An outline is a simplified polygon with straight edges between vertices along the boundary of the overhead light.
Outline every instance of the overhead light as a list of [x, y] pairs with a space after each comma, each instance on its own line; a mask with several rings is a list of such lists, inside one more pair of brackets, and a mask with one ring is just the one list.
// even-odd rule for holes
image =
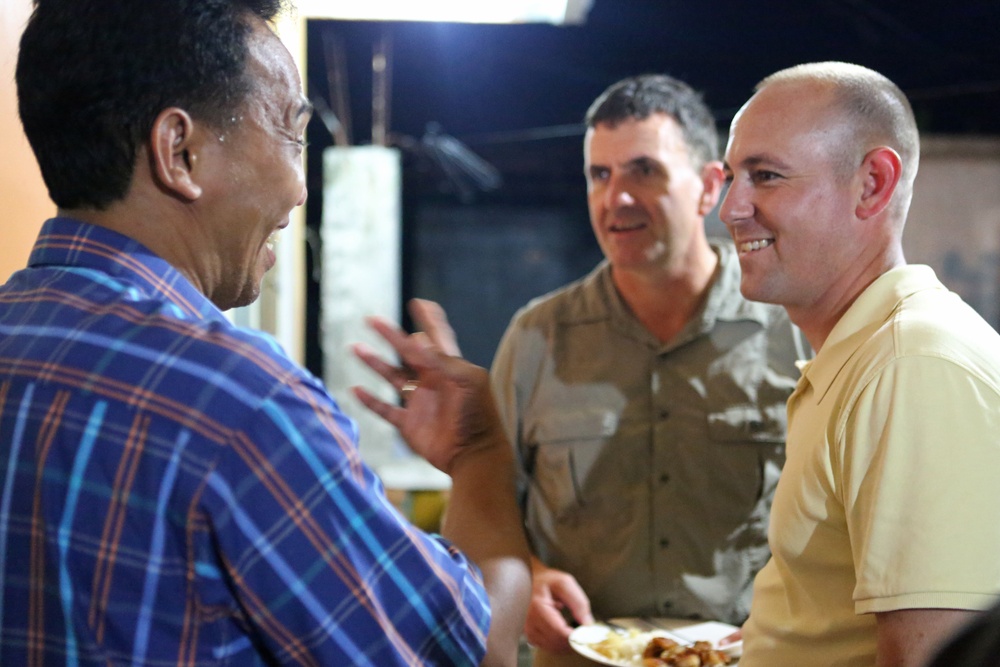
[[326, 19], [359, 20], [426, 21], [472, 23], [523, 23], [582, 24], [585, 20], [593, 0], [500, 0], [492, 2], [485, 0], [368, 0], [361, 2], [355, 0], [298, 0], [297, 5], [299, 14], [304, 17]]

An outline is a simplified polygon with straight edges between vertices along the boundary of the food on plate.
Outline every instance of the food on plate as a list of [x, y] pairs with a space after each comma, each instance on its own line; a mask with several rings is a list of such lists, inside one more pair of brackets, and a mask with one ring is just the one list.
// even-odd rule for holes
[[653, 637], [642, 652], [642, 661], [643, 667], [713, 667], [730, 664], [729, 656], [725, 653], [715, 649], [710, 642], [698, 641], [690, 646], [686, 646], [666, 637]]
[[640, 667], [716, 667], [730, 664], [730, 658], [725, 652], [717, 650], [709, 642], [699, 641], [691, 645], [683, 645], [668, 637], [652, 633], [642, 633], [633, 629], [626, 632], [609, 632], [605, 638], [600, 641], [590, 645], [591, 649], [603, 656], [620, 663]]
[[[634, 629], [630, 629], [626, 632], [609, 632], [603, 640], [590, 645], [591, 649], [603, 656], [616, 661], [633, 661], [640, 657], [650, 638], [650, 633], [642, 633]], [[635, 662], [636, 665], [641, 665], [641, 662]]]

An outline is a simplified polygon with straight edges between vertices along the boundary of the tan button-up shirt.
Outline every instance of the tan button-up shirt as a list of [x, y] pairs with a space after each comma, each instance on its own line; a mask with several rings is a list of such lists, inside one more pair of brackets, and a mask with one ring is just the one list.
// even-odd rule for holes
[[765, 535], [772, 496], [784, 458], [785, 403], [799, 377], [794, 361], [805, 353], [782, 308], [746, 301], [739, 293], [739, 263], [731, 243], [712, 243], [721, 261], [704, 308], [671, 343], [662, 344], [637, 321], [614, 287], [606, 261], [585, 278], [533, 301], [515, 315], [500, 345], [492, 370], [495, 391], [521, 466], [520, 488], [527, 528], [535, 554], [546, 564], [572, 573], [587, 592], [596, 618], [634, 615], [698, 617], [741, 623], [749, 611], [752, 579], [770, 556]]

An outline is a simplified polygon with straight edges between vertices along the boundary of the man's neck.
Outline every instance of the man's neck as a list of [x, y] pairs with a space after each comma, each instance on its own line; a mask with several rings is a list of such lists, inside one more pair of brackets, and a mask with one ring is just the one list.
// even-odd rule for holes
[[834, 328], [857, 299], [871, 284], [888, 271], [906, 264], [901, 248], [879, 255], [854, 276], [850, 282], [829, 291], [817, 302], [806, 307], [785, 306], [791, 321], [800, 329], [814, 351], [818, 353]]
[[612, 267], [612, 279], [622, 297], [641, 324], [664, 344], [673, 340], [702, 308], [711, 284], [719, 266], [719, 257], [706, 242], [704, 251], [692, 255], [683, 267], [656, 271], [634, 271], [622, 270]]

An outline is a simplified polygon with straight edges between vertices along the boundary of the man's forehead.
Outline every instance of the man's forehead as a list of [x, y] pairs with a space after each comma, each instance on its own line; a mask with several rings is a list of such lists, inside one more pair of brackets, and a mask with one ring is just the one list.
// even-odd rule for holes
[[731, 124], [727, 148], [727, 154], [735, 147], [749, 140], [774, 145], [784, 143], [799, 137], [823, 131], [830, 126], [834, 115], [826, 97], [817, 91], [806, 92], [802, 89], [809, 84], [783, 83], [765, 87], [754, 95], [735, 115]]
[[283, 80], [298, 83], [298, 72], [291, 54], [277, 35], [264, 23], [260, 22], [255, 28], [249, 40], [250, 65], [256, 72], [257, 76], [267, 79]]
[[303, 114], [310, 113], [312, 107], [302, 89], [299, 72], [289, 51], [269, 26], [261, 22], [255, 27], [254, 34], [251, 38], [249, 69], [256, 81], [258, 102], [283, 118], [287, 116], [293, 119]]

